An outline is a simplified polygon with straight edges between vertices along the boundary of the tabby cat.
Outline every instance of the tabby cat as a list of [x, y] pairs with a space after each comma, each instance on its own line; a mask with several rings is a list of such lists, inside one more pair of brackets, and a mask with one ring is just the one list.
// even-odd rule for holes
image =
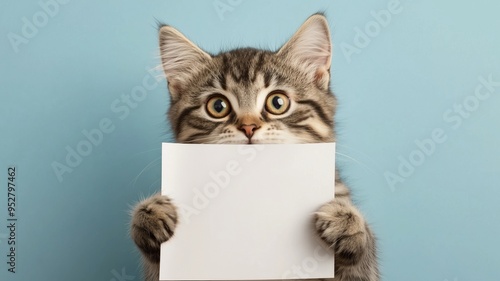
[[[335, 142], [334, 121], [336, 100], [329, 87], [332, 47], [327, 19], [321, 14], [316, 14], [308, 18], [291, 39], [276, 52], [250, 48], [241, 48], [213, 56], [202, 50], [171, 26], [163, 26], [158, 30], [162, 64], [168, 83], [171, 101], [168, 116], [177, 142], [185, 143], [238, 144], [280, 143], [302, 143]], [[335, 199], [320, 206], [314, 218], [317, 233], [322, 240], [330, 245], [335, 257], [335, 281], [378, 281], [379, 276], [374, 237], [362, 215], [352, 203], [349, 190], [336, 175], [335, 184]], [[174, 233], [178, 219], [176, 208], [168, 197], [157, 194], [138, 203], [132, 212], [131, 236], [143, 255], [145, 279], [150, 281], [159, 279], [160, 244], [167, 241]]]

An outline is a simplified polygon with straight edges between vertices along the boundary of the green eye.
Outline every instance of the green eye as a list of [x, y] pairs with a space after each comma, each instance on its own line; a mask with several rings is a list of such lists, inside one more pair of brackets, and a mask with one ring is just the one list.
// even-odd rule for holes
[[229, 101], [224, 96], [220, 95], [215, 95], [210, 98], [209, 99], [206, 104], [206, 110], [209, 115], [214, 118], [221, 118], [225, 117], [230, 113], [231, 109], [231, 107]]
[[268, 112], [275, 115], [279, 115], [283, 114], [288, 111], [288, 110], [290, 106], [290, 101], [287, 95], [282, 91], [272, 91], [268, 96], [266, 100], [265, 107]]

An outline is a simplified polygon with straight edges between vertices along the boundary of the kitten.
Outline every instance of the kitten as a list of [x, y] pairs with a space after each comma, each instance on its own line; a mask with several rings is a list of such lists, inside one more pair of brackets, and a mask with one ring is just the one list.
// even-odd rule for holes
[[[333, 118], [337, 101], [329, 88], [330, 79], [331, 45], [329, 29], [326, 18], [320, 14], [315, 14], [308, 19], [283, 47], [275, 52], [249, 48], [238, 49], [216, 55], [209, 54], [197, 47], [178, 31], [170, 26], [161, 26], [159, 36], [162, 64], [168, 82], [171, 104], [168, 114], [177, 143], [190, 143], [252, 144], [265, 143], [310, 143], [335, 141]], [[330, 245], [335, 256], [335, 281], [379, 281], [379, 276], [374, 237], [362, 215], [352, 203], [349, 190], [336, 175], [335, 186], [335, 199], [320, 207], [314, 218], [317, 232], [322, 240]], [[176, 209], [168, 197], [158, 194], [139, 202], [133, 210], [130, 235], [143, 254], [146, 280], [158, 280], [159, 272], [160, 244], [172, 237], [178, 220]]]

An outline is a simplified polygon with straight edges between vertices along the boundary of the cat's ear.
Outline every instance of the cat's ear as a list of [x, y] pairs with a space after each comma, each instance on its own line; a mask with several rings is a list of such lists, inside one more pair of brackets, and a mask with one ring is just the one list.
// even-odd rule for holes
[[167, 79], [170, 93], [173, 99], [180, 94], [180, 93], [189, 81], [190, 76], [211, 60], [211, 56], [193, 43], [177, 30], [170, 26], [162, 26], [159, 30], [159, 41], [162, 64], [163, 69]]
[[321, 14], [315, 14], [307, 19], [302, 25], [283, 47], [281, 47], [277, 54], [281, 56], [285, 56], [287, 60], [298, 64], [307, 71], [311, 79], [320, 87], [327, 89], [328, 87], [330, 76], [329, 72], [331, 63], [332, 47], [328, 23], [325, 17]]

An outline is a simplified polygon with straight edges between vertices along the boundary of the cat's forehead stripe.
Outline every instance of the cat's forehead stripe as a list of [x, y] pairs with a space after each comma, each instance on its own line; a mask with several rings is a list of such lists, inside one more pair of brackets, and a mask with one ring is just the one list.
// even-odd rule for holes
[[218, 76], [218, 80], [219, 84], [223, 90], [227, 90], [226, 78], [224, 74], [220, 73]]
[[257, 61], [253, 70], [252, 82], [254, 82], [257, 77], [257, 75], [261, 70], [264, 64], [266, 56], [265, 55], [263, 52], [260, 52], [258, 55]]
[[268, 55], [266, 51], [257, 50], [255, 49], [248, 48], [244, 49], [238, 49], [219, 55], [221, 60], [220, 67], [220, 73], [222, 77], [219, 77], [219, 81], [228, 77], [232, 78], [235, 82], [246, 85], [254, 83], [265, 64]]
[[271, 72], [267, 71], [264, 74], [264, 84], [265, 88], [268, 88], [270, 85], [272, 76]]

